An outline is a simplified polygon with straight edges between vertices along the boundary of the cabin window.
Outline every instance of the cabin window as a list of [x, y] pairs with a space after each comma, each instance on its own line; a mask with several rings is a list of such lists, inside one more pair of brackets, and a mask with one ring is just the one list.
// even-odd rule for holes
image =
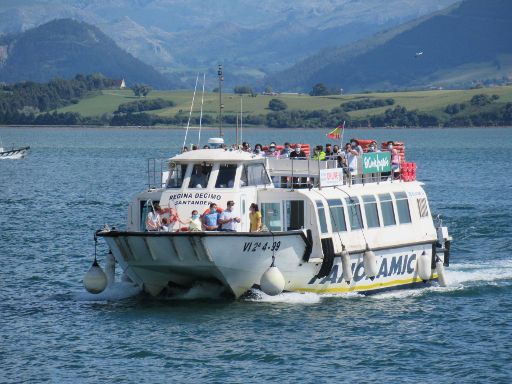
[[398, 216], [400, 224], [411, 223], [411, 219], [409, 206], [407, 196], [405, 192], [395, 192], [394, 194], [397, 206]]
[[345, 215], [343, 207], [342, 199], [330, 199], [327, 200], [329, 207], [331, 215], [331, 224], [334, 232], [343, 232], [347, 230], [345, 219]]
[[249, 186], [266, 185], [271, 183], [265, 168], [263, 164], [258, 163], [254, 164], [244, 165], [240, 182], [241, 186]]
[[206, 188], [208, 184], [212, 168], [212, 164], [208, 164], [205, 162], [201, 164], [194, 164], [191, 174], [188, 188]]
[[363, 204], [364, 202], [365, 215], [368, 228], [373, 228], [380, 227], [380, 223], [378, 215], [378, 211], [377, 204], [375, 196], [371, 195], [362, 196]]
[[427, 202], [426, 198], [418, 198], [417, 201], [419, 213], [420, 217], [428, 217], [429, 214]]
[[363, 225], [361, 212], [359, 200], [355, 197], [351, 197], [345, 200], [347, 204], [350, 227], [353, 230], [362, 229]]
[[380, 194], [378, 195], [380, 203], [384, 226], [387, 226], [396, 225], [396, 220], [394, 212], [392, 199], [390, 194]]
[[236, 173], [237, 165], [235, 164], [220, 164], [219, 170], [215, 188], [233, 188]]
[[187, 165], [185, 164], [170, 163], [169, 166], [169, 178], [167, 183], [167, 187], [170, 188], [181, 188], [182, 186], [187, 167]]
[[281, 203], [261, 203], [262, 216], [262, 220], [264, 225], [271, 231], [282, 231], [281, 216]]
[[304, 228], [304, 200], [290, 200], [284, 202], [286, 215], [286, 230], [295, 230]]
[[328, 233], [327, 224], [325, 213], [324, 204], [320, 201], [316, 201], [316, 203], [318, 214], [320, 225], [320, 230], [322, 234]]

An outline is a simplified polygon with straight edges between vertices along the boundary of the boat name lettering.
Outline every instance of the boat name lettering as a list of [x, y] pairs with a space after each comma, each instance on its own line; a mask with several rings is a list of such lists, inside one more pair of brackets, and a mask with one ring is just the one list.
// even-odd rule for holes
[[174, 194], [170, 195], [169, 200], [188, 199], [194, 199], [192, 198], [199, 199], [221, 200], [222, 196], [220, 194], [208, 193], [195, 193], [195, 195], [191, 193], [176, 193], [178, 194]]
[[275, 242], [271, 242], [273, 243], [265, 242], [245, 242], [243, 246], [243, 252], [256, 252], [259, 248], [263, 251], [277, 251], [280, 247], [281, 243], [282, 242], [279, 241]]
[[[409, 255], [394, 256], [390, 259], [385, 257], [381, 258], [381, 262], [379, 267], [379, 271], [376, 278], [403, 275], [407, 272], [409, 274], [414, 273], [414, 263], [416, 259], [416, 254]], [[332, 269], [330, 274], [318, 282], [320, 284], [338, 284], [343, 282], [343, 275], [342, 271], [339, 267], [339, 264], [335, 264]], [[364, 263], [362, 262], [351, 264], [351, 268], [354, 282], [358, 282], [364, 279], [368, 279], [365, 274], [364, 267]], [[307, 284], [314, 284], [317, 280], [316, 275]]]

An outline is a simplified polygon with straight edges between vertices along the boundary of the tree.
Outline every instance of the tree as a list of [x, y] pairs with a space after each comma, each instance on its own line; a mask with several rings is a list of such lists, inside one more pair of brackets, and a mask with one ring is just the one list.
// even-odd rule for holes
[[309, 94], [312, 96], [324, 96], [329, 94], [329, 92], [325, 84], [321, 83], [318, 83], [313, 86], [312, 90]]
[[264, 93], [268, 94], [272, 94], [273, 92], [273, 90], [271, 86], [266, 86], [264, 89]]
[[234, 93], [237, 94], [252, 94], [253, 92], [252, 88], [250, 86], [244, 85], [240, 85], [242, 86], [235, 86], [234, 89]]
[[152, 89], [151, 87], [144, 84], [136, 84], [131, 88], [135, 95], [136, 96], [140, 97], [142, 96], [146, 97]]
[[281, 111], [287, 109], [287, 104], [283, 101], [279, 99], [274, 99], [276, 98], [269, 100], [268, 108], [272, 110], [273, 111]]

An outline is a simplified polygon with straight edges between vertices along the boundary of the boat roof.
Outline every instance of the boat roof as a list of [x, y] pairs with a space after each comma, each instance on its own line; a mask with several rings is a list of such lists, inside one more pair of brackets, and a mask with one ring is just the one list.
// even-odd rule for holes
[[200, 162], [217, 161], [237, 162], [242, 161], [258, 161], [263, 162], [265, 158], [252, 153], [245, 152], [240, 150], [222, 149], [201, 149], [185, 152], [177, 155], [168, 160], [175, 161], [186, 162], [195, 161]]

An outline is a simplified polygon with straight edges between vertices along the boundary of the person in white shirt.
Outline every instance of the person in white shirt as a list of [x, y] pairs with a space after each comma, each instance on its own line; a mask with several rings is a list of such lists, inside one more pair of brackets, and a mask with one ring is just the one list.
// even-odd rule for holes
[[240, 223], [240, 218], [234, 214], [233, 209], [235, 202], [231, 200], [227, 202], [227, 207], [220, 215], [219, 219], [219, 223], [221, 226], [220, 231], [235, 232], [237, 227], [237, 223]]
[[159, 204], [149, 205], [149, 210], [146, 220], [146, 230], [149, 231], [159, 231], [162, 226], [162, 221], [161, 217], [158, 212], [159, 208]]

